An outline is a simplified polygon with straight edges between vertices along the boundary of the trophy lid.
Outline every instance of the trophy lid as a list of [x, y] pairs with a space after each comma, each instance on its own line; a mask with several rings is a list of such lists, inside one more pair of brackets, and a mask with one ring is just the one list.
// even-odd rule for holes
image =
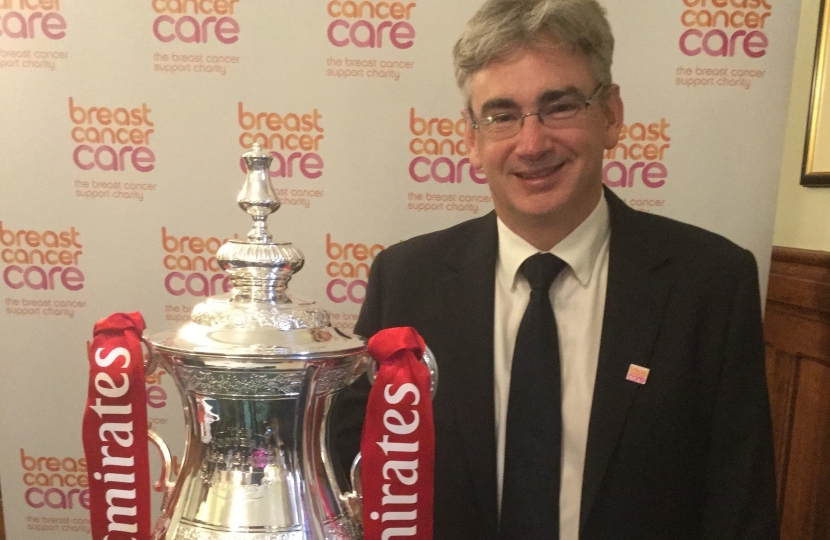
[[275, 243], [267, 228], [266, 218], [280, 207], [280, 203], [270, 184], [269, 168], [273, 158], [257, 144], [242, 156], [248, 169], [245, 182], [237, 198], [237, 204], [253, 218], [253, 226], [247, 236], [247, 241], [229, 240], [217, 252], [216, 259], [219, 266], [232, 277], [233, 289], [228, 293], [211, 297], [193, 308], [189, 322], [179, 329], [152, 336], [148, 340], [159, 350], [176, 354], [192, 354], [208, 356], [234, 357], [243, 360], [248, 357], [295, 360], [324, 358], [354, 354], [365, 350], [364, 340], [349, 336], [332, 326], [328, 312], [316, 306], [314, 302], [288, 291], [287, 285], [292, 275], [304, 266], [304, 255], [290, 243]]

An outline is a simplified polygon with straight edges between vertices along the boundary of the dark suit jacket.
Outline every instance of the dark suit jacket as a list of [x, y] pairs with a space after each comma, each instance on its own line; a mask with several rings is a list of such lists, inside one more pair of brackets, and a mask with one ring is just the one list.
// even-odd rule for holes
[[[597, 374], [590, 420], [582, 496], [580, 531], [581, 540], [666, 539], [777, 539], [774, 465], [757, 271], [752, 254], [721, 237], [692, 226], [632, 210], [607, 190], [611, 231], [608, 282]], [[413, 326], [421, 333], [439, 363], [439, 385], [434, 401], [436, 447], [434, 539], [441, 540], [495, 540], [497, 532], [497, 500], [493, 362], [494, 291], [497, 233], [495, 214], [491, 214], [389, 247], [374, 260], [365, 301], [355, 331], [366, 338], [386, 327]], [[340, 400], [334, 423], [340, 428], [336, 445], [345, 464], [356, 452], [362, 413], [360, 402], [369, 384], [364, 381]], [[631, 363], [651, 369], [646, 385], [625, 380]]]

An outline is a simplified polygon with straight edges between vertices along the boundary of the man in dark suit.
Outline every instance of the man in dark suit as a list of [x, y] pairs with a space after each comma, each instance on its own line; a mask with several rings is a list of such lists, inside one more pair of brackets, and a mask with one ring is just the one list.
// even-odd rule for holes
[[[375, 258], [356, 333], [368, 337], [386, 327], [413, 326], [421, 333], [439, 363], [440, 381], [434, 403], [436, 446], [434, 537], [438, 540], [539, 539], [583, 540], [666, 539], [777, 539], [774, 466], [756, 263], [750, 253], [719, 236], [688, 225], [632, 210], [602, 185], [602, 153], [617, 143], [623, 119], [623, 102], [610, 74], [613, 39], [602, 8], [593, 0], [488, 0], [470, 22], [454, 50], [457, 80], [467, 100], [467, 143], [471, 162], [486, 173], [496, 212], [389, 248]], [[362, 383], [341, 401], [336, 421], [347, 436], [338, 444], [345, 463], [356, 451]], [[535, 285], [530, 258], [556, 265], [545, 285]], [[525, 327], [533, 305], [544, 321], [541, 346]]]

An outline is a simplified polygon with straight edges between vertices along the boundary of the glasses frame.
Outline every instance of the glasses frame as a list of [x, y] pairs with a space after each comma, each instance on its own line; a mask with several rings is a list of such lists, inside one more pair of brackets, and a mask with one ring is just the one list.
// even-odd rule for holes
[[[512, 135], [501, 137], [498, 139], [508, 139], [517, 135], [523, 127], [525, 119], [530, 116], [537, 116], [540, 124], [546, 127], [550, 127], [545, 124], [542, 114], [542, 108], [535, 111], [522, 114], [518, 120], [519, 129]], [[576, 111], [573, 115], [562, 119], [564, 120], [571, 118], [583, 110], [586, 110], [603, 89], [608, 86], [603, 83], [598, 83], [591, 95], [584, 101], [584, 108]], [[481, 119], [477, 121], [471, 121], [471, 127], [475, 130], [479, 130], [482, 124], [486, 126], [492, 125], [495, 119], [498, 115], [492, 115]], [[474, 115], [470, 111], [471, 119], [474, 119]], [[484, 137], [487, 132], [481, 132]]]

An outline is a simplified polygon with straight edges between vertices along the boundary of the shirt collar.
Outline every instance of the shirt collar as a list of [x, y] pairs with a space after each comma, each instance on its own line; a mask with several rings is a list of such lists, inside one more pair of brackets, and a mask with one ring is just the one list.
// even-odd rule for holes
[[[575, 276], [582, 286], [588, 286], [594, 265], [602, 247], [610, 232], [608, 205], [603, 193], [595, 209], [581, 224], [549, 251], [567, 263]], [[499, 263], [506, 276], [511, 278], [512, 286], [515, 286], [518, 270], [524, 260], [539, 251], [506, 226], [499, 217], [497, 221], [499, 248]]]

